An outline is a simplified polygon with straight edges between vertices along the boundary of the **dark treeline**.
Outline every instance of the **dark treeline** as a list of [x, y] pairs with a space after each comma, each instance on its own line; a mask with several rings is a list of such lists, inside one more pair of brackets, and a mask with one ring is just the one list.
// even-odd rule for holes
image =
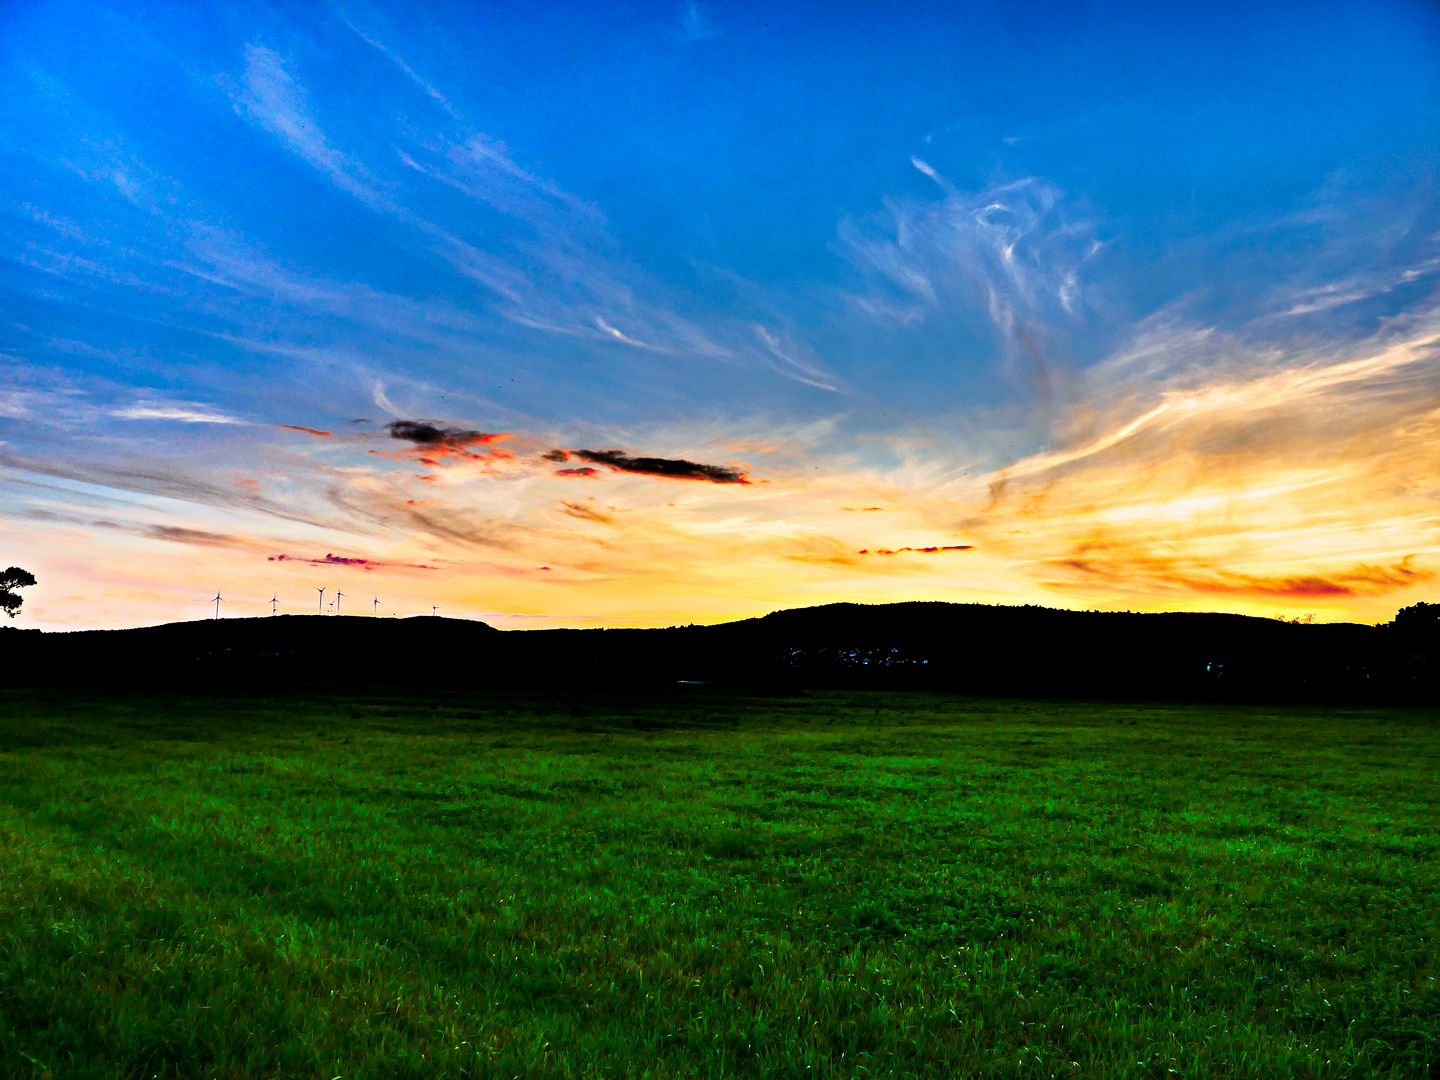
[[1242, 700], [1440, 703], [1440, 605], [1416, 605], [1387, 625], [1333, 624], [1304, 625], [1237, 615], [1193, 613], [1137, 614], [939, 603], [834, 604], [719, 625], [656, 629], [499, 631], [483, 623], [455, 619], [286, 616], [185, 622], [130, 630], [56, 633], [0, 628], [0, 661], [10, 684], [83, 685], [181, 685], [247, 682], [532, 689], [639, 688], [690, 682], [769, 691], [829, 687], [934, 689], [994, 695]]

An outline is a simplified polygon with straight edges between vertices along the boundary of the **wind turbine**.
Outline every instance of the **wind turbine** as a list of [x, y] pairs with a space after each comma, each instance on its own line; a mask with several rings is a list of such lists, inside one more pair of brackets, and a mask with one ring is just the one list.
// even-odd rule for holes
[[372, 617], [378, 615], [378, 606], [379, 602], [378, 597], [373, 600], [372, 609]]
[[316, 613], [323, 614], [324, 608], [324, 601], [323, 596], [326, 589], [322, 587], [317, 589], [319, 596], [319, 602]]
[[217, 590], [217, 594], [214, 600], [216, 607], [215, 619], [218, 621], [220, 605], [222, 601], [222, 598], [218, 589]]
[[438, 609], [436, 605], [432, 605], [432, 618], [436, 615]]
[[278, 600], [276, 595], [272, 594], [272, 598], [271, 602], [272, 606], [272, 616], [276, 615], [276, 609], [278, 604]]
[[337, 589], [336, 591], [335, 606], [335, 614], [340, 614], [340, 601], [344, 593]]

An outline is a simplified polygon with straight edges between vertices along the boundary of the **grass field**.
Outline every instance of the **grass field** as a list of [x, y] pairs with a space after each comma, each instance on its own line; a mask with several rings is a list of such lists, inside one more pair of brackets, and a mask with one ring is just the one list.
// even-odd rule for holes
[[1439, 715], [1428, 712], [1018, 702], [890, 693], [813, 693], [789, 698], [729, 697], [697, 690], [663, 698], [328, 694], [201, 697], [0, 692], [0, 1073], [17, 1078], [792, 1077], [1440, 1077]]

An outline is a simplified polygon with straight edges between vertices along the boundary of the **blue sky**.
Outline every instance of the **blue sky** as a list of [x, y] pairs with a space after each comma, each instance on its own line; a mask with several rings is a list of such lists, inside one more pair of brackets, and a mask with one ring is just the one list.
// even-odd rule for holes
[[[1390, 603], [1397, 588], [1344, 585], [1363, 567], [1425, 564], [1436, 543], [1417, 507], [1395, 508], [1409, 539], [1326, 568], [1312, 560], [1336, 525], [1295, 507], [1288, 568], [1255, 569], [1256, 555], [1189, 552], [1184, 573], [1132, 588], [1122, 570], [1082, 587], [1054, 577], [1082, 544], [1071, 508], [1031, 553], [977, 543], [998, 560], [981, 570], [873, 574], [813, 550], [871, 550], [820, 509], [840, 504], [813, 484], [878, 485], [907, 516], [878, 542], [943, 541], [991, 528], [1003, 470], [1098, 444], [1174, 396], [1364, 360], [1405, 343], [1404, 392], [1353, 379], [1322, 407], [1363, 417], [1351, 447], [1398, 423], [1425, 443], [1440, 220], [1440, 15], [1432, 4], [1263, 4], [743, 5], [15, 4], [1, 13], [0, 346], [4, 349], [4, 511], [24, 533], [14, 558], [77, 551], [36, 572], [61, 587], [35, 604], [57, 625], [108, 623], [124, 605], [62, 599], [120, 589], [152, 621], [188, 609], [166, 554], [183, 544], [209, 573], [243, 577], [261, 552], [297, 543], [391, 552], [394, 563], [446, 565], [446, 583], [397, 581], [416, 602], [461, 591], [472, 614], [622, 620], [765, 611], [785, 600], [967, 596], [1135, 606], [1273, 602], [1287, 589], [1234, 583], [1327, 580], [1342, 592], [1297, 592], [1301, 603]], [[767, 483], [663, 520], [670, 484], [650, 478], [612, 506], [688, 551], [722, 521], [744, 522], [703, 567], [636, 584], [633, 567], [671, 558], [639, 542], [556, 533], [549, 510], [571, 504], [539, 479], [554, 448], [740, 464]], [[1126, 434], [1121, 481], [1194, 484], [1223, 472], [1234, 498], [1312, 451], [1298, 419], [1256, 421], [1273, 441], [1263, 462], [1233, 456], [1248, 440], [1212, 417], [1207, 430], [1143, 447]], [[508, 433], [511, 457], [466, 458], [487, 476], [424, 480], [445, 497], [403, 499], [386, 423], [414, 418], [460, 432]], [[606, 549], [612, 589], [546, 589], [487, 604], [468, 551], [503, 558], [516, 581], [541, 559], [589, 572], [567, 544]], [[766, 537], [746, 578], [764, 582], [732, 609], [716, 602], [745, 533]], [[1172, 548], [1196, 536], [1157, 525], [1138, 538]], [[1220, 455], [1182, 482], [1167, 471], [1198, 454]], [[1366, 476], [1404, 473], [1366, 449]], [[444, 525], [397, 507], [440, 502]], [[1083, 531], [1136, 520], [1133, 502]], [[1398, 485], [1416, 498], [1429, 490], [1424, 471]]]

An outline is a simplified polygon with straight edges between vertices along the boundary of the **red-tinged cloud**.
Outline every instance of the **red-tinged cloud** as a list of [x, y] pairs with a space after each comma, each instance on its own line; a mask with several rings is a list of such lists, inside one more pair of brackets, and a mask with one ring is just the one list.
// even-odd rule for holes
[[584, 449], [572, 451], [580, 459], [607, 466], [616, 471], [636, 473], [674, 479], [699, 480], [725, 484], [747, 484], [751, 482], [743, 471], [735, 468], [697, 463], [682, 459], [668, 459], [649, 457], [632, 457], [619, 450], [593, 451]]
[[397, 568], [431, 570], [436, 570], [440, 567], [423, 564], [379, 561], [362, 558], [337, 556], [333, 554], [327, 554], [322, 558], [306, 558], [281, 554], [268, 557], [268, 561], [285, 562], [297, 562], [315, 565], [342, 566], [355, 567], [368, 571], [378, 568]]
[[513, 457], [509, 452], [491, 451], [486, 454], [475, 453], [474, 447], [485, 446], [511, 437], [511, 433], [499, 433], [440, 426], [431, 422], [419, 420], [399, 420], [386, 425], [385, 429], [392, 438], [414, 444], [411, 452], [417, 454], [427, 464], [438, 464], [439, 459], [449, 456], [480, 460], [484, 457]]
[[1176, 588], [1208, 595], [1268, 597], [1295, 600], [1370, 597], [1429, 582], [1436, 576], [1429, 570], [1411, 565], [1413, 556], [1390, 566], [1360, 564], [1343, 571], [1279, 576], [1260, 576], [1216, 568], [1186, 567], [1167, 559], [1128, 552], [1115, 553], [1113, 545], [1093, 542], [1085, 546], [1093, 554], [1052, 561], [1052, 565], [1100, 580], [1146, 581], [1152, 587], [1166, 590]]
[[319, 437], [331, 437], [331, 432], [308, 427], [288, 424], [280, 424], [281, 428], [308, 434]]
[[1247, 576], [1229, 577], [1214, 581], [1191, 579], [1178, 582], [1195, 592], [1223, 594], [1250, 594], [1300, 599], [1351, 596], [1356, 593], [1353, 587], [1315, 575], [1280, 578], [1256, 578]]
[[1248, 575], [1225, 574], [1217, 581], [1187, 580], [1183, 583], [1194, 591], [1225, 594], [1246, 593], [1279, 597], [1302, 598], [1375, 596], [1431, 581], [1435, 575], [1430, 571], [1411, 567], [1408, 560], [1388, 567], [1361, 565], [1346, 572], [1326, 576], [1312, 575], [1277, 578], [1252, 577]]
[[956, 545], [952, 546], [904, 547], [897, 549], [877, 549], [873, 551], [862, 549], [857, 553], [863, 555], [893, 555], [903, 553], [920, 553], [929, 554], [953, 551], [966, 551], [974, 549], [974, 545]]
[[599, 470], [592, 467], [579, 467], [577, 468], [572, 468], [557, 470], [555, 475], [566, 476], [595, 477], [599, 475]]

